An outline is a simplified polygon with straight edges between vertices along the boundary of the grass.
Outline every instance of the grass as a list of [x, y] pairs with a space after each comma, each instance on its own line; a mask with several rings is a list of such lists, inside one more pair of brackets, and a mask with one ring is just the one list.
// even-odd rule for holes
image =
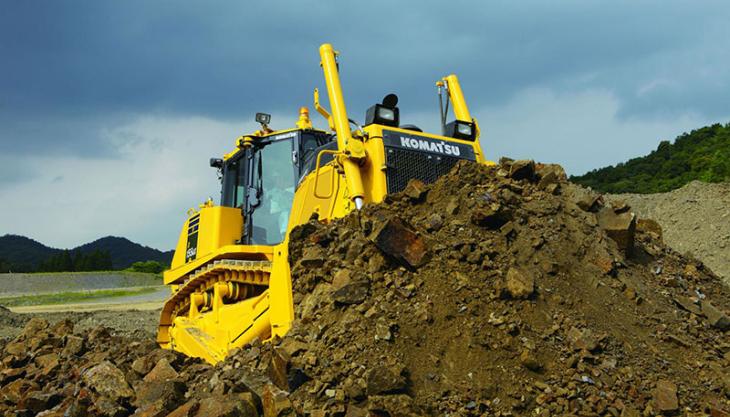
[[80, 275], [114, 275], [143, 276], [148, 276], [153, 275], [161, 278], [163, 274], [157, 274], [127, 270], [105, 270], [101, 271], [79, 271], [57, 272], [16, 272], [10, 273], [2, 272], [0, 275], [4, 274], [13, 275], [21, 275], [44, 276]]
[[0, 305], [7, 307], [29, 306], [42, 305], [68, 304], [108, 298], [142, 295], [157, 291], [160, 287], [143, 287], [139, 288], [117, 289], [110, 289], [86, 291], [68, 292], [51, 293], [0, 298]]

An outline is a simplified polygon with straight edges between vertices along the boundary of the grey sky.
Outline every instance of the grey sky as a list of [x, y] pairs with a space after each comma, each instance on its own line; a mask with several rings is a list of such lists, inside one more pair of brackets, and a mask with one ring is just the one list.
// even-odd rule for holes
[[483, 145], [490, 158], [508, 155], [561, 163], [574, 174], [649, 152], [659, 142], [705, 124], [730, 121], [730, 4], [725, 1], [533, 1], [451, 2], [421, 1], [403, 2], [281, 1], [277, 2], [85, 1], [3, 1], [0, 17], [0, 196], [3, 202], [0, 233], [20, 233], [59, 247], [73, 246], [112, 233], [163, 249], [173, 247], [186, 209], [217, 193], [214, 173], [206, 167], [207, 157], [227, 152], [234, 137], [253, 127], [252, 116], [257, 110], [273, 113], [275, 128], [292, 121], [299, 105], [311, 105], [311, 89], [323, 86], [317, 47], [329, 41], [342, 52], [341, 71], [349, 111], [360, 120], [366, 107], [390, 91], [400, 94], [402, 120], [433, 129], [438, 125], [434, 81], [451, 72], [458, 73], [473, 111], [484, 129]]

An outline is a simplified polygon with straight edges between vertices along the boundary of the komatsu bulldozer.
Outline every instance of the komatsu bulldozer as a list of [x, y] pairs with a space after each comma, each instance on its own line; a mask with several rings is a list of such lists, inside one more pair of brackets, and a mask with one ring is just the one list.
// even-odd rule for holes
[[[327, 122], [327, 130], [314, 129], [307, 107], [301, 107], [296, 127], [282, 130], [271, 130], [269, 114], [256, 114], [261, 130], [236, 138], [234, 149], [220, 158], [210, 159], [210, 165], [218, 170], [222, 185], [220, 205], [209, 200], [196, 209], [191, 209], [181, 231], [170, 269], [164, 273], [164, 282], [173, 292], [163, 306], [157, 337], [159, 345], [214, 363], [224, 359], [229, 351], [257, 339], [264, 341], [287, 333], [295, 317], [288, 254], [289, 231], [315, 216], [325, 223], [369, 204], [381, 202], [387, 194], [402, 191], [412, 178], [429, 184], [446, 173], [461, 159], [486, 164], [480, 145], [478, 123], [470, 114], [456, 75], [448, 75], [436, 83], [440, 106], [441, 134], [426, 133], [414, 125], [401, 125], [397, 98], [393, 93], [368, 109], [362, 126], [348, 117], [339, 76], [338, 54], [329, 43], [319, 49], [331, 112], [320, 105], [318, 91], [314, 89], [314, 106]], [[450, 104], [455, 118], [447, 124]]]

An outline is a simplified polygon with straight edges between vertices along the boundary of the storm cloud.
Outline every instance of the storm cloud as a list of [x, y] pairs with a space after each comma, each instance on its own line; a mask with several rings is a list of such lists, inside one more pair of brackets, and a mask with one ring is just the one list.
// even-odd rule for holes
[[[185, 209], [218, 190], [212, 170], [205, 168], [206, 157], [225, 153], [235, 137], [253, 126], [251, 119], [256, 111], [274, 113], [274, 128], [292, 122], [300, 105], [311, 105], [313, 87], [324, 88], [317, 47], [329, 41], [341, 52], [341, 75], [351, 116], [361, 120], [365, 109], [391, 91], [400, 95], [402, 120], [436, 130], [438, 121], [434, 81], [451, 72], [459, 74], [472, 110], [482, 123], [484, 148], [491, 159], [504, 154], [559, 162], [574, 174], [645, 153], [661, 141], [707, 123], [729, 121], [730, 104], [730, 5], [724, 1], [597, 1], [451, 2], [448, 7], [437, 1], [385, 2], [284, 1], [270, 2], [91, 1], [60, 2], [50, 1], [4, 1], [0, 22], [0, 200], [18, 202], [3, 209], [0, 233], [21, 233], [58, 246], [71, 246], [113, 232], [162, 248], [172, 247]], [[95, 207], [84, 212], [83, 227], [58, 221], [78, 213], [81, 205]], [[43, 215], [48, 224], [40, 224], [33, 216]], [[56, 205], [48, 197], [64, 200]]]

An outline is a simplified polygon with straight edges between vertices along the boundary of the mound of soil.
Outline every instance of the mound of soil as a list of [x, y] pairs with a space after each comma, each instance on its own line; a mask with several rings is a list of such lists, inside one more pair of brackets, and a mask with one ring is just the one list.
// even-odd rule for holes
[[682, 254], [690, 254], [701, 260], [730, 285], [730, 183], [712, 184], [694, 181], [681, 188], [668, 193], [648, 194], [621, 194], [608, 196], [611, 201], [626, 201], [639, 216], [657, 221], [662, 226], [665, 242], [671, 247]]
[[288, 336], [265, 343], [258, 341], [232, 353], [227, 360], [214, 367], [154, 347], [151, 340], [132, 335], [121, 336], [102, 328], [75, 334], [71, 321], [52, 325], [37, 319], [30, 321], [21, 335], [4, 345], [0, 379], [0, 411], [46, 415], [263, 416], [568, 415], [632, 416], [665, 414], [724, 415], [730, 410], [730, 343], [728, 339], [730, 290], [698, 260], [684, 257], [664, 245], [655, 232], [636, 227], [636, 219], [626, 205], [606, 206], [599, 196], [567, 182], [560, 166], [505, 160], [493, 167], [463, 164], [431, 186], [413, 181], [404, 192], [326, 225], [313, 220], [291, 232], [290, 247], [296, 320]]

